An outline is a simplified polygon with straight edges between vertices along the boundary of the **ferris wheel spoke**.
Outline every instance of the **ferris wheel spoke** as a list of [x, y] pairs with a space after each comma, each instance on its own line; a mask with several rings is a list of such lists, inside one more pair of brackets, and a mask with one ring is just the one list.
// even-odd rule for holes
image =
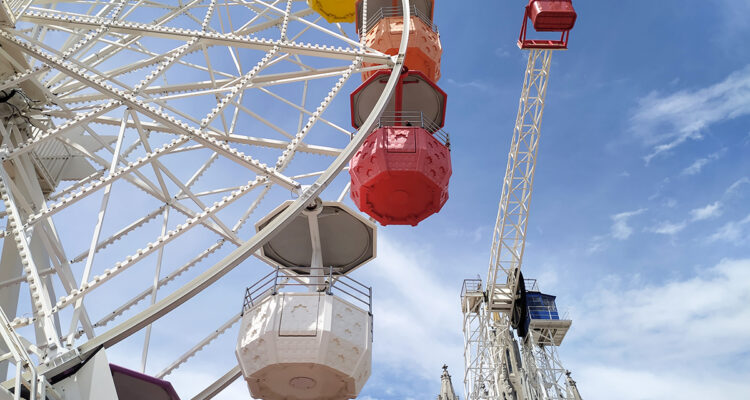
[[22, 222], [21, 214], [16, 206], [17, 202], [11, 190], [6, 186], [11, 180], [4, 167], [0, 164], [0, 195], [8, 212], [8, 222], [14, 237], [19, 256], [22, 262], [23, 268], [32, 298], [32, 308], [34, 315], [38, 317], [39, 325], [45, 337], [43, 346], [53, 351], [61, 347], [53, 312], [51, 301], [46, 283], [39, 274], [39, 270], [33, 255], [29, 238]]
[[[240, 188], [240, 186], [229, 187], [221, 188], [210, 190], [195, 193], [192, 195], [198, 198], [208, 196], [230, 192], [236, 190]], [[188, 195], [184, 194], [175, 196], [176, 200], [184, 200], [190, 197]]]
[[364, 62], [392, 65], [392, 56], [372, 51], [367, 52], [354, 49], [337, 48], [333, 46], [291, 42], [273, 39], [262, 39], [226, 34], [181, 28], [175, 28], [120, 21], [103, 20], [96, 18], [79, 18], [73, 19], [46, 12], [32, 12], [23, 16], [22, 20], [39, 24], [47, 24], [51, 26], [84, 26], [95, 27], [104, 26], [109, 28], [113, 31], [136, 35], [179, 40], [188, 40], [194, 37], [200, 37], [206, 44], [269, 51], [276, 46], [286, 53], [304, 55], [317, 57], [350, 60], [362, 56]]
[[[97, 243], [95, 250], [97, 252], [107, 247], [107, 246], [124, 237], [130, 233], [154, 219], [168, 206], [165, 204], [152, 211], [109, 237]], [[83, 251], [69, 261], [70, 265], [84, 260], [88, 256], [88, 251]]]
[[[65, 255], [65, 252], [57, 234], [53, 222], [50, 218], [46, 218], [37, 230], [35, 230], [49, 256], [49, 260], [53, 263], [53, 268], [38, 271], [41, 279], [45, 276], [41, 271], [51, 270], [57, 274], [64, 288], [68, 293], [72, 290], [76, 288], [72, 271]], [[93, 338], [93, 326], [86, 310], [82, 308], [81, 321], [83, 326], [83, 330], [89, 338]], [[14, 165], [17, 174], [25, 178], [25, 186], [30, 187], [30, 178], [22, 162], [15, 160]], [[35, 203], [44, 205], [44, 199], [40, 197], [33, 199]], [[11, 186], [20, 196], [20, 192], [11, 181]], [[25, 199], [19, 199], [22, 206], [25, 202]], [[29, 191], [30, 195], [34, 196], [35, 191]]]
[[97, 288], [117, 275], [152, 253], [175, 239], [203, 220], [209, 217], [219, 211], [263, 182], [263, 178], [258, 178], [250, 182], [241, 189], [234, 192], [228, 197], [217, 202], [203, 210], [194, 217], [189, 219], [184, 223], [169, 231], [164, 235], [157, 238], [156, 241], [148, 243], [144, 248], [140, 248], [133, 254], [127, 257], [122, 261], [116, 263], [112, 268], [105, 270], [103, 274], [95, 276], [89, 281], [82, 284], [79, 289], [60, 299], [55, 305], [51, 311], [57, 312], [79, 300], [88, 293]]
[[282, 170], [287, 166], [294, 156], [297, 149], [315, 124], [318, 118], [327, 108], [351, 75], [353, 70], [361, 63], [362, 58], [358, 57], [352, 63], [347, 71], [343, 74], [317, 108], [312, 114], [303, 128], [299, 130], [295, 137], [289, 144], [287, 148], [277, 160], [275, 167], [276, 170]]
[[191, 399], [194, 400], [207, 400], [212, 398], [225, 389], [236, 380], [242, 376], [242, 372], [240, 366], [236, 365], [206, 388]]
[[[261, 88], [260, 90], [276, 99], [281, 101], [290, 106], [294, 108], [300, 112], [300, 118], [303, 119], [305, 114], [306, 115], [312, 118], [313, 112], [305, 109], [304, 106], [299, 106], [288, 100], [276, 94], [265, 88]], [[318, 116], [317, 120], [324, 123], [329, 126], [342, 133], [346, 134], [347, 136], [351, 136], [350, 131], [345, 129], [334, 123], [322, 117]], [[298, 131], [302, 130], [301, 121], [299, 126]]]
[[[243, 134], [226, 134], [213, 130], [207, 130], [207, 134], [218, 140], [225, 140], [229, 142], [254, 146], [280, 149], [284, 149], [288, 145], [287, 141], [255, 137]], [[331, 156], [337, 156], [343, 150], [340, 148], [336, 148], [328, 146], [322, 146], [303, 143], [299, 146], [298, 151], [313, 154]], [[149, 131], [171, 133], [177, 133], [176, 130], [169, 128], [159, 124], [141, 122], [143, 129]], [[106, 125], [119, 125], [120, 121], [114, 118], [105, 116], [94, 118], [91, 122]], [[320, 117], [319, 121], [324, 122], [342, 132], [348, 134], [346, 130]], [[135, 124], [129, 122], [128, 127], [135, 127]], [[181, 149], [172, 150], [173, 154]], [[51, 198], [59, 197], [59, 195], [52, 195]], [[311, 112], [306, 112], [308, 116]]]
[[[182, 184], [178, 178], [174, 176], [170, 170], [160, 165], [158, 166], [162, 171], [165, 174], [180, 188], [182, 193], [192, 200], [196, 205], [202, 209], [206, 209], [207, 207], [186, 185]], [[239, 241], [239, 239], [230, 228], [223, 223], [214, 213], [211, 213], [209, 217], [223, 230], [224, 234], [235, 239], [235, 240]], [[242, 190], [242, 187], [241, 187], [232, 192], [238, 192]], [[229, 200], [227, 205], [236, 199], [236, 195], [233, 200]], [[229, 195], [229, 199], [233, 198]]]
[[[107, 211], [109, 207], [109, 202], [113, 180], [104, 185], [104, 192], [102, 196], [98, 217], [90, 243], [89, 249], [81, 279], [80, 290], [82, 290], [84, 284], [88, 281], [91, 274], [96, 253], [96, 246], [99, 240]], [[117, 169], [120, 159], [120, 155], [126, 129], [126, 123], [129, 118], [130, 110], [126, 109], [123, 113], [122, 121], [117, 138], [112, 160], [108, 172], [109, 176], [113, 175]], [[75, 303], [73, 314], [70, 324], [69, 332], [67, 336], [67, 345], [72, 344], [73, 339], [73, 335], [78, 325], [78, 322], [81, 317], [81, 312], [83, 308], [83, 298], [78, 298]], [[45, 218], [49, 218], [48, 214]]]
[[[269, 20], [265, 22], [252, 25], [255, 21], [251, 19], [242, 26], [232, 32], [237, 36], [251, 35], [282, 24], [284, 17], [280, 16], [276, 18], [269, 18]], [[307, 8], [295, 12], [290, 15], [291, 18], [302, 18], [316, 13], [311, 9]]]
[[363, 45], [358, 41], [353, 40], [345, 36], [311, 22], [303, 18], [296, 16], [278, 8], [269, 3], [258, 0], [254, 1], [282, 15], [288, 15], [289, 19], [299, 22], [309, 27], [317, 30], [348, 44], [354, 48], [359, 48]]
[[82, 179], [77, 181], [70, 185], [57, 192], [50, 194], [47, 198], [48, 201], [53, 201], [57, 200], [61, 197], [65, 196], [79, 188], [102, 176], [106, 171], [105, 169], [99, 169], [90, 175]]
[[155, 378], [162, 379], [176, 369], [190, 358], [203, 349], [219, 336], [224, 333], [241, 319], [242, 313], [240, 312], [233, 316], [200, 341], [190, 349], [184, 353], [160, 372], [155, 375]]
[[[265, 15], [268, 13], [269, 9], [266, 8], [256, 7], [252, 4], [254, 2], [242, 2], [241, 5], [257, 14], [249, 20], [247, 24], [252, 24], [262, 17], [268, 20], [273, 20], [274, 16]], [[285, 16], [280, 16], [277, 24], [279, 25], [282, 23]], [[276, 4], [282, 0], [277, 0], [273, 3]]]
[[[157, 256], [156, 267], [155, 267], [153, 283], [151, 290], [151, 304], [154, 304], [156, 300], [159, 287], [158, 283], [161, 273], [164, 250], [164, 245], [158, 251]], [[152, 325], [148, 325], [146, 328], [143, 348], [141, 362], [141, 373], [146, 373], [146, 365], [148, 354], [148, 350], [150, 342], [152, 329]], [[169, 209], [164, 209], [163, 222], [161, 232], [162, 237], [166, 233], [169, 219]]]
[[[75, 76], [100, 92], [107, 93], [116, 98], [121, 98], [125, 104], [137, 110], [155, 121], [177, 128], [183, 135], [187, 135], [196, 141], [218, 152], [224, 156], [257, 173], [268, 176], [273, 181], [293, 191], [299, 190], [300, 185], [282, 174], [249, 156], [247, 156], [224, 143], [217, 140], [203, 132], [196, 129], [155, 108], [140, 101], [131, 94], [113, 87], [99, 78], [83, 75], [78, 68], [70, 65], [66, 61], [55, 58], [34, 48], [28, 43], [22, 42], [6, 32], [0, 30], [0, 36], [4, 37], [20, 49], [27, 51], [34, 57], [51, 64], [67, 73]], [[209, 116], [216, 114], [212, 111]]]
[[[149, 142], [147, 135], [144, 131], [137, 114], [130, 112], [132, 120], [141, 143], [147, 153], [152, 153], [152, 148]], [[154, 159], [154, 162], [150, 163], [155, 176], [156, 177], [162, 192], [165, 198], [170, 198], [169, 190], [166, 185], [164, 178], [161, 172], [161, 163]], [[122, 126], [126, 128], [128, 123], [128, 119], [123, 119]]]
[[252, 78], [270, 62], [279, 49], [278, 47], [273, 47], [261, 60], [256, 66], [243, 76], [238, 83], [231, 87], [230, 92], [223, 97], [218, 103], [216, 107], [204, 117], [200, 124], [201, 128], [206, 128], [224, 109], [228, 104], [244, 90]]
[[[15, 318], [11, 324], [25, 332], [54, 329], [57, 342], [77, 351], [55, 355], [48, 340], [37, 345], [39, 357], [55, 358], [53, 364], [39, 366], [39, 373], [50, 375], [77, 355], [89, 355], [91, 346], [109, 346], [145, 329], [140, 371], [145, 370], [152, 337], [165, 327], [154, 322], [196, 295], [213, 296], [206, 289], [245, 258], [260, 258], [259, 246], [284, 222], [300, 213], [301, 205], [320, 195], [339, 173], [364, 134], [353, 136], [345, 121], [327, 110], [354, 74], [379, 69], [401, 68], [401, 59], [366, 47], [347, 26], [329, 24], [300, 0], [192, 0], [180, 1], [129, 0], [101, 1], [55, 0], [40, 2], [17, 18], [17, 28], [0, 30], [0, 56], [15, 55], [14, 74], [0, 82], [1, 89], [23, 88], [43, 105], [26, 113], [27, 124], [9, 127], [8, 165], [26, 162], [26, 178], [44, 189], [40, 198], [12, 200], [29, 241], [33, 233], [41, 245], [35, 261], [36, 276], [2, 276], [1, 288], [40, 280], [39, 291], [48, 291], [49, 308], [31, 306], [31, 318]], [[172, 361], [159, 377], [191, 367], [187, 362], [235, 324], [239, 316], [233, 316]], [[268, 228], [256, 233], [255, 220], [277, 205], [273, 202], [290, 196], [299, 198]], [[41, 161], [76, 170], [55, 180], [35, 177]], [[211, 398], [240, 375], [234, 368], [197, 396]], [[91, 215], [87, 236], [72, 235], [69, 221], [83, 212]], [[138, 279], [127, 296], [112, 299], [109, 290], [130, 279]], [[193, 254], [174, 255], [187, 241], [200, 240]], [[65, 154], [65, 161], [55, 161], [49, 147]], [[385, 91], [392, 91], [398, 76], [394, 71]], [[133, 195], [133, 207], [114, 215]], [[238, 164], [250, 172], [226, 173]], [[199, 270], [196, 278], [184, 278], [188, 271]], [[52, 289], [63, 287], [62, 297], [56, 298]], [[110, 323], [121, 316], [125, 321], [113, 327]], [[15, 220], [8, 209], [0, 217]], [[195, 267], [215, 257], [205, 269]], [[8, 240], [16, 240], [16, 233], [7, 231]], [[385, 94], [375, 108], [385, 107]], [[135, 305], [146, 307], [144, 312], [134, 312]], [[59, 237], [52, 221], [59, 223]], [[312, 184], [303, 188], [299, 180]]]
[[167, 153], [172, 149], [188, 141], [187, 136], [174, 140], [135, 162], [131, 162], [126, 166], [116, 169], [108, 175], [96, 180], [89, 185], [75, 192], [59, 201], [48, 206], [47, 210], [41, 211], [31, 215], [25, 222], [29, 227], [41, 219], [56, 214], [71, 205], [76, 201], [79, 201], [100, 189], [123, 177], [128, 173], [138, 168]]
[[[97, 40], [101, 39], [110, 29], [104, 26], [100, 26], [96, 30], [90, 31], [86, 34], [84, 36], [82, 31], [79, 35], [71, 35], [65, 43], [60, 48], [63, 53], [63, 58], [69, 58], [74, 56], [78, 53], [88, 51], [91, 47], [95, 45]], [[111, 12], [111, 18], [118, 18], [125, 0], [120, 0], [115, 7], [113, 2], [114, 9]], [[80, 39], [76, 40], [78, 36], [82, 36]], [[106, 12], [106, 8], [101, 11]]]
[[[212, 245], [207, 249], [199, 254], [190, 261], [169, 274], [159, 281], [158, 286], [164, 286], [208, 256], [221, 248], [227, 242], [227, 238], [223, 238]], [[95, 326], [104, 326], [109, 322], [121, 315], [127, 310], [142, 300], [148, 295], [150, 288], [147, 288], [138, 295], [133, 298], [96, 323]], [[264, 189], [244, 214], [238, 221], [232, 229], [233, 232], [237, 232], [250, 215], [255, 209], [263, 198], [268, 192], [271, 186], [266, 184]], [[239, 242], [232, 242], [236, 245], [239, 245]]]
[[[227, 242], [222, 239], [205, 249], [192, 259], [168, 274], [163, 278], [159, 280], [158, 285], [161, 288], [178, 277], [221, 248]], [[109, 313], [94, 324], [94, 327], [103, 327], [146, 298], [151, 291], [151, 287], [144, 290]]]
[[[118, 43], [114, 43], [98, 52], [90, 55], [86, 58], [82, 60], [83, 64], [94, 66], [106, 61], [110, 58], [118, 53], [121, 49], [133, 44], [137, 44], [141, 37], [137, 35], [127, 35], [121, 39], [122, 44]], [[194, 0], [186, 4], [181, 8], [176, 8], [164, 15], [154, 20], [152, 24], [157, 25], [161, 25], [180, 15], [182, 9], [192, 7], [196, 4], [200, 3], [204, 0]], [[39, 9], [36, 11], [44, 13], [50, 10], [48, 9]], [[123, 18], [128, 16], [130, 12], [126, 12], [123, 16]], [[43, 25], [45, 32], [48, 28], [48, 25]], [[110, 31], [110, 33], [117, 34]]]
[[30, 69], [17, 73], [4, 81], [0, 82], [0, 90], [5, 90], [9, 88], [17, 87], [22, 83], [30, 79], [35, 78], [49, 70], [49, 66], [45, 65], [39, 65]]

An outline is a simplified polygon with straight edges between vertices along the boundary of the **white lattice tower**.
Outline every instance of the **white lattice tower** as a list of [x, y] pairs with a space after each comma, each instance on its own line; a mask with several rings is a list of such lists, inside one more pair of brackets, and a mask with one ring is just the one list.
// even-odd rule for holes
[[490, 329], [497, 329], [493, 319], [499, 320], [508, 327], [508, 316], [513, 304], [524, 250], [541, 121], [551, 61], [551, 50], [534, 50], [530, 51], [503, 185], [496, 224], [494, 229], [486, 292], [486, 303], [471, 310], [464, 309], [465, 355], [467, 371], [465, 381], [467, 399], [479, 399], [484, 394], [479, 392], [483, 387], [489, 398], [499, 398], [507, 382], [497, 379], [505, 368], [503, 357], [492, 356], [504, 352], [502, 343], [490, 334]]
[[[489, 316], [484, 302], [478, 301], [471, 307], [464, 302], [463, 319], [465, 369], [464, 380], [466, 400], [485, 399], [491, 398], [490, 391], [496, 386], [487, 384], [494, 381], [493, 372], [496, 368], [492, 363], [492, 358], [489, 353], [491, 348], [485, 345], [488, 341], [488, 328], [492, 325], [486, 320]], [[477, 287], [477, 291], [481, 291], [481, 287]]]
[[528, 372], [529, 381], [537, 383], [530, 386], [534, 391], [529, 398], [535, 399], [554, 400], [577, 400], [567, 382], [567, 376], [568, 372], [561, 363], [556, 346], [552, 345], [540, 345], [531, 334], [524, 342], [522, 350], [524, 357], [525, 367]]
[[[464, 375], [465, 395], [467, 399], [495, 399], [512, 398], [515, 391], [510, 381], [508, 360], [505, 355], [514, 345], [515, 339], [510, 329], [510, 323], [504, 314], [490, 311], [486, 302], [478, 301], [469, 308], [464, 308], [464, 353], [466, 370]], [[481, 291], [481, 287], [476, 287], [477, 291]]]
[[551, 60], [552, 51], [535, 49], [530, 51], [507, 165], [493, 237], [487, 283], [488, 302], [491, 310], [510, 311], [518, 283], [518, 278], [523, 258], [538, 146]]
[[537, 155], [552, 53], [551, 49], [531, 49], [529, 54], [519, 106], [494, 230], [488, 276], [482, 304], [467, 307], [464, 302], [464, 325], [466, 374], [465, 381], [466, 399], [506, 399], [511, 398], [535, 400], [566, 398], [565, 373], [553, 346], [540, 346], [530, 342], [523, 345], [523, 366], [517, 366], [515, 384], [511, 380], [508, 354], [517, 346], [515, 337], [511, 332], [511, 315], [518, 293]]

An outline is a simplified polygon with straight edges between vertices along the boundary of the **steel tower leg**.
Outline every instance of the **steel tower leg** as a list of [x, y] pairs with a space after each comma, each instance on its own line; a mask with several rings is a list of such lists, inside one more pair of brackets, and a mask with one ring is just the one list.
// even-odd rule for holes
[[524, 358], [529, 375], [532, 390], [537, 398], [547, 400], [582, 400], [574, 381], [570, 377], [570, 372], [565, 369], [559, 357], [556, 346], [544, 345], [537, 344], [531, 332], [523, 346]]

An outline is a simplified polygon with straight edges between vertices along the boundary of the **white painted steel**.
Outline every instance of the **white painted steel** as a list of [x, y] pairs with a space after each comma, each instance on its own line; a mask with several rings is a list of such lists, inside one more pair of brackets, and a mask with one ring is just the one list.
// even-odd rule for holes
[[[481, 280], [466, 280], [462, 293], [462, 305], [464, 317], [465, 398], [469, 400], [482, 399], [550, 400], [555, 399], [573, 399], [573, 392], [566, 387], [565, 372], [555, 350], [571, 321], [556, 321], [560, 329], [542, 329], [528, 334], [526, 340], [516, 338], [511, 327], [511, 317], [519, 289], [527, 229], [541, 125], [551, 62], [552, 50], [534, 49], [529, 51], [527, 66], [504, 179], [493, 237], [486, 287], [482, 287]], [[518, 340], [524, 340], [520, 355]]]
[[104, 351], [103, 350], [98, 352], [81, 367], [80, 369], [70, 376], [53, 385], [54, 389], [59, 393], [61, 400], [118, 400], [114, 380], [110, 371], [110, 366]]
[[[391, 56], [375, 51], [327, 26], [300, 1], [195, 0], [184, 2], [146, 2], [123, 0], [111, 2], [8, 2], [14, 20], [0, 29], [1, 59], [9, 66], [0, 72], [0, 89], [24, 88], [34, 95], [26, 109], [1, 123], [3, 160], [9, 170], [0, 169], [0, 183], [8, 229], [2, 259], [3, 272], [0, 293], [3, 309], [12, 309], [8, 325], [35, 358], [41, 378], [50, 377], [92, 354], [102, 346], [109, 347], [136, 333], [199, 294], [253, 254], [330, 185], [371, 130], [392, 93], [402, 67], [408, 36], [402, 38], [399, 55]], [[373, 67], [361, 68], [362, 61], [393, 70], [383, 94], [362, 126], [354, 135], [345, 127], [347, 118], [326, 110], [336, 104], [346, 104], [346, 96], [338, 96], [352, 76]], [[87, 305], [120, 282], [144, 267], [149, 278], [92, 322]], [[298, 199], [259, 233], [243, 231], [256, 210], [272, 208], [285, 196]], [[173, 371], [232, 325], [234, 317], [174, 361], [163, 374]], [[129, 211], [120, 200], [138, 198], [151, 205], [119, 226], [109, 226], [118, 214]], [[85, 245], [67, 235], [75, 215], [82, 212], [95, 217], [81, 220]], [[176, 268], [162, 262], [171, 249], [188, 250], [187, 261]], [[234, 375], [230, 372], [198, 396], [209, 398], [222, 390]], [[31, 315], [16, 316], [16, 301], [26, 298], [25, 289], [32, 294]], [[64, 154], [62, 167], [42, 169], [38, 160]], [[208, 258], [214, 263], [186, 281], [179, 278]], [[182, 245], [198, 230], [207, 240], [199, 247]], [[217, 171], [232, 168], [231, 183], [215, 182]], [[147, 369], [149, 341], [147, 333], [140, 369]], [[159, 231], [152, 236], [146, 232], [160, 214]], [[403, 0], [405, 32], [409, 25], [408, 0]], [[131, 310], [148, 297], [152, 304], [136, 313]], [[177, 289], [165, 294], [162, 287], [176, 281]], [[277, 103], [278, 114], [257, 99]], [[232, 9], [242, 9], [247, 19], [240, 21]], [[115, 327], [109, 325], [122, 315], [129, 318]], [[14, 387], [13, 380], [3, 383], [4, 388]], [[56, 299], [54, 287], [65, 292]], [[42, 182], [40, 170], [51, 176]], [[60, 185], [63, 171], [69, 181]], [[296, 126], [285, 125], [293, 118]]]
[[[343, 400], [356, 397], [370, 375], [372, 351], [372, 317], [367, 310], [354, 306], [335, 295], [314, 293], [281, 293], [266, 297], [243, 315], [236, 353], [243, 374], [254, 397], [271, 399], [282, 398]], [[296, 387], [293, 383], [295, 379], [303, 382], [302, 387]]]

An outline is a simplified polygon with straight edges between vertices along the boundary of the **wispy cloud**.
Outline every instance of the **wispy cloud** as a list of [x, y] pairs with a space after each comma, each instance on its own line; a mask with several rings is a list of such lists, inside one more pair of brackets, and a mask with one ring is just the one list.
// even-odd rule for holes
[[691, 219], [693, 221], [697, 221], [704, 220], [717, 217], [722, 214], [722, 209], [721, 202], [717, 201], [703, 207], [694, 209], [690, 211]]
[[451, 78], [445, 80], [450, 84], [456, 86], [460, 88], [477, 90], [481, 92], [488, 93], [492, 93], [496, 92], [494, 86], [486, 82], [476, 80], [466, 81], [457, 81]]
[[726, 22], [726, 26], [723, 30], [722, 40], [725, 38], [724, 34], [734, 35], [741, 35], [750, 30], [750, 21], [746, 17], [750, 12], [750, 3], [744, 1], [722, 0], [718, 8], [722, 13]]
[[362, 279], [378, 289], [374, 294], [375, 340], [385, 345], [374, 346], [373, 362], [393, 370], [403, 370], [423, 379], [439, 379], [439, 366], [444, 363], [456, 367], [462, 365], [461, 330], [454, 327], [461, 327], [461, 317], [456, 284], [448, 279], [444, 282], [431, 270], [432, 266], [439, 264], [427, 251], [404, 246], [381, 233], [378, 238], [378, 256], [371, 265], [356, 272], [362, 274]]
[[644, 208], [633, 211], [624, 212], [611, 216], [613, 223], [611, 227], [611, 236], [616, 239], [623, 240], [628, 238], [633, 234], [633, 229], [628, 223], [629, 219], [634, 216], [641, 214], [647, 210]]
[[669, 94], [651, 93], [640, 100], [631, 120], [633, 132], [647, 145], [652, 147], [651, 153], [645, 157], [647, 164], [655, 157], [676, 147], [690, 139], [701, 139], [704, 130], [716, 123], [750, 114], [750, 66], [733, 73], [722, 81], [702, 89], [692, 90], [684, 90]]
[[479, 242], [483, 236], [483, 232], [490, 230], [491, 232], [491, 228], [487, 227], [480, 226], [472, 229], [468, 229], [460, 227], [456, 227], [450, 228], [445, 231], [445, 234], [456, 239], [463, 240], [468, 240], [474, 243]]
[[[646, 400], [674, 398], [684, 400], [693, 400], [711, 398], [741, 398], [749, 389], [747, 383], [721, 376], [712, 377], [688, 375], [683, 371], [677, 371], [671, 368], [665, 368], [658, 371], [614, 366], [595, 362], [584, 364], [579, 367], [574, 368], [574, 378], [578, 381], [580, 389], [584, 397], [599, 398], [605, 398], [609, 400]], [[627, 382], [639, 382], [635, 386]], [[704, 384], [711, 381], [711, 385]]]
[[742, 185], [746, 184], [750, 184], [750, 179], [746, 178], [748, 177], [743, 177], [734, 182], [726, 191], [726, 194], [733, 194], [737, 192], [741, 187]]
[[659, 234], [669, 235], [673, 235], [683, 230], [687, 225], [686, 221], [676, 223], [668, 222], [662, 222], [653, 227], [646, 229], [648, 231]]
[[[573, 348], [572, 359], [567, 365], [573, 365], [580, 385], [587, 397], [620, 400], [646, 400], [673, 397], [683, 399], [722, 398], [742, 398], [750, 388], [750, 382], [738, 378], [746, 373], [731, 366], [733, 361], [739, 359], [750, 350], [750, 342], [734, 339], [750, 336], [750, 307], [746, 301], [750, 296], [750, 259], [724, 260], [712, 267], [706, 268], [695, 277], [644, 286], [639, 282], [623, 282], [617, 279], [603, 280], [576, 307], [576, 318], [567, 349]], [[606, 365], [591, 364], [590, 359], [607, 359]], [[625, 382], [640, 382], [637, 386]]]
[[506, 58], [510, 56], [510, 52], [508, 50], [505, 46], [500, 46], [502, 47], [499, 47], [494, 50], [494, 54], [499, 58]]
[[715, 161], [722, 157], [726, 152], [726, 148], [711, 154], [706, 157], [700, 158], [696, 160], [689, 166], [684, 169], [681, 173], [683, 175], [695, 175], [699, 173], [706, 165], [713, 161]]
[[647, 210], [644, 208], [636, 210], [623, 212], [609, 216], [613, 223], [608, 234], [594, 236], [591, 240], [586, 251], [589, 255], [600, 251], [607, 247], [608, 242], [612, 239], [621, 240], [628, 239], [634, 231], [634, 229], [629, 223], [630, 218], [641, 214]]
[[743, 243], [747, 241], [750, 235], [750, 234], [745, 231], [745, 226], [750, 223], [750, 214], [741, 220], [728, 222], [722, 226], [708, 238], [710, 242], [722, 241], [737, 244]]

